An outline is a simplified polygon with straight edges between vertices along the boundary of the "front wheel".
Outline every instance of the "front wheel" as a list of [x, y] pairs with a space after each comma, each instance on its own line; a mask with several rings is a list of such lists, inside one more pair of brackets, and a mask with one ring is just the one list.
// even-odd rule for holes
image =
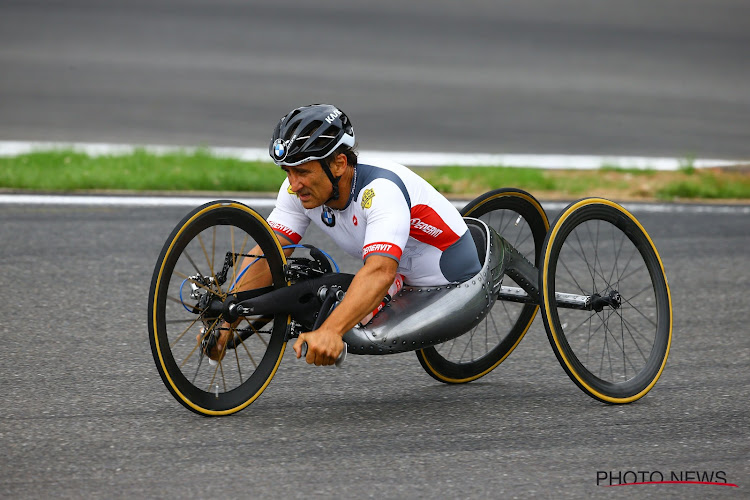
[[[201, 206], [189, 213], [175, 228], [167, 240], [156, 264], [150, 289], [148, 320], [151, 349], [158, 372], [169, 391], [182, 405], [194, 412], [209, 416], [227, 415], [245, 408], [263, 392], [278, 368], [284, 352], [288, 316], [247, 317], [230, 326], [223, 322], [221, 305], [228, 296], [235, 292], [233, 288], [243, 272], [270, 271], [273, 289], [287, 285], [284, 274], [285, 257], [277, 239], [265, 220], [249, 207], [230, 201], [216, 201]], [[204, 353], [206, 340], [217, 328], [231, 328], [232, 347], [218, 363], [212, 364]]]
[[654, 385], [664, 369], [671, 343], [672, 327], [671, 298], [662, 262], [652, 240], [635, 217], [622, 207], [606, 199], [590, 198], [570, 204], [556, 219], [545, 240], [540, 268], [540, 281], [542, 292], [542, 315], [551, 345], [564, 370], [582, 391], [598, 400], [614, 404], [629, 403], [645, 395]]

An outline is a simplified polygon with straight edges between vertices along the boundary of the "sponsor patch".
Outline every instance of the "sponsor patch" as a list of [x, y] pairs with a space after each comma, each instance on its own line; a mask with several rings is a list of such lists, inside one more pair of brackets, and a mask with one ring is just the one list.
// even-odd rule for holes
[[288, 151], [287, 148], [287, 143], [281, 139], [276, 139], [273, 144], [273, 152], [275, 159], [281, 161], [286, 157]]
[[378, 254], [382, 254], [389, 255], [396, 259], [396, 260], [400, 259], [402, 252], [401, 248], [396, 245], [390, 243], [384, 242], [375, 242], [367, 245], [363, 247], [363, 258], [367, 258], [367, 256], [374, 253]]
[[444, 231], [417, 218], [412, 218], [410, 223], [412, 228], [416, 230], [419, 230], [428, 235], [433, 237], [437, 237]]
[[298, 243], [302, 238], [290, 228], [282, 224], [272, 221], [268, 221], [269, 226], [274, 230], [286, 236], [291, 241], [294, 243]]
[[298, 195], [295, 191], [292, 190], [290, 184], [287, 189], [287, 192], [291, 195], [299, 196]]
[[321, 219], [326, 226], [331, 227], [335, 226], [336, 221], [335, 216], [332, 210], [328, 207], [324, 205], [323, 210], [321, 214]]
[[370, 188], [370, 189], [365, 190], [362, 196], [362, 198], [361, 205], [363, 209], [367, 209], [371, 208], [372, 204], [372, 200], [375, 196], [374, 189]]

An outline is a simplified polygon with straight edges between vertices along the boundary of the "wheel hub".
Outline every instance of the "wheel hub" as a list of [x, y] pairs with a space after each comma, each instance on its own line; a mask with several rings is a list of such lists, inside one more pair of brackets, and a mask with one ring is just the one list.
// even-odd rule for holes
[[591, 296], [591, 309], [597, 312], [601, 312], [605, 306], [611, 307], [613, 309], [618, 309], [621, 305], [622, 301], [621, 296], [617, 290], [611, 290], [608, 294], [603, 297], [599, 294], [595, 294]]

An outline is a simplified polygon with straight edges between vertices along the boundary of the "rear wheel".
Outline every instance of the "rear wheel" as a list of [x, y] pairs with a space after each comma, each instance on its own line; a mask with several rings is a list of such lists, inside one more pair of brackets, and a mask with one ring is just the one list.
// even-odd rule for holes
[[[539, 306], [497, 300], [490, 312], [482, 322], [467, 333], [447, 342], [417, 351], [416, 354], [422, 366], [433, 378], [446, 383], [466, 383], [486, 375], [506, 359], [519, 343], [533, 322]], [[537, 200], [526, 191], [505, 188], [488, 192], [469, 203], [462, 211], [462, 215], [480, 219], [497, 232], [530, 261], [537, 264], [549, 223], [545, 212]], [[503, 286], [517, 286], [510, 277], [506, 276], [503, 282]]]
[[[622, 207], [606, 199], [590, 198], [571, 204], [557, 218], [545, 241], [540, 272], [542, 295], [542, 314], [550, 343], [564, 370], [582, 391], [598, 400], [610, 403], [629, 403], [645, 395], [654, 385], [663, 371], [671, 344], [672, 324], [671, 298], [662, 262], [652, 240], [635, 217]], [[563, 307], [572, 297], [589, 298], [590, 306], [578, 309]]]
[[201, 345], [205, 338], [223, 325], [221, 304], [233, 291], [232, 286], [239, 278], [241, 263], [252, 262], [251, 266], [265, 266], [269, 268], [274, 288], [287, 286], [284, 275], [285, 257], [277, 239], [264, 219], [249, 207], [230, 201], [215, 201], [202, 206], [189, 213], [176, 227], [167, 240], [155, 267], [150, 290], [148, 319], [151, 348], [156, 366], [168, 390], [184, 406], [199, 414], [214, 416], [231, 414], [245, 408], [261, 394], [275, 373], [283, 356], [288, 316], [280, 314], [272, 317], [244, 318], [230, 328], [235, 349], [228, 349], [222, 361], [211, 365]]

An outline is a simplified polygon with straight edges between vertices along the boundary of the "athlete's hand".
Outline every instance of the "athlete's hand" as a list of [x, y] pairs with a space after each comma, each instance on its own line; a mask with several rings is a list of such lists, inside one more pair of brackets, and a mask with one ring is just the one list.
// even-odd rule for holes
[[322, 329], [319, 329], [314, 331], [300, 334], [293, 347], [296, 353], [298, 359], [302, 356], [302, 345], [307, 342], [307, 348], [306, 363], [321, 366], [333, 365], [341, 354], [344, 348], [344, 343], [341, 336], [334, 332]]

